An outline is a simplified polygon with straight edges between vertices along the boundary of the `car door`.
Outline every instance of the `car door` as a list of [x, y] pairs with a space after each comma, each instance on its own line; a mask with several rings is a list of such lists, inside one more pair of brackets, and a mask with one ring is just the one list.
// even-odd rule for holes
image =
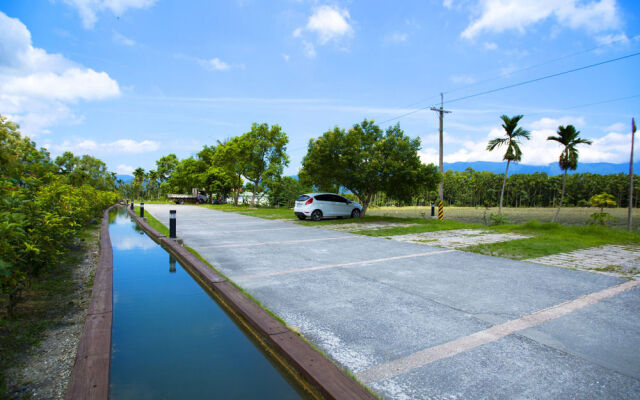
[[335, 215], [333, 208], [333, 201], [331, 201], [330, 195], [326, 194], [315, 195], [315, 200], [318, 204], [312, 208], [321, 210], [324, 217], [330, 217]]
[[334, 207], [335, 212], [334, 210], [336, 216], [349, 216], [351, 211], [349, 207], [349, 203], [347, 199], [341, 196], [335, 195], [333, 195]]

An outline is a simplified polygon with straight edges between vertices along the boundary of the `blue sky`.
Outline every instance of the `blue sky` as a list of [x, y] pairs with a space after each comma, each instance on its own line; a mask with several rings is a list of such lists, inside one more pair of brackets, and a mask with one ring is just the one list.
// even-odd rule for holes
[[[445, 118], [445, 161], [500, 161], [501, 153], [484, 151], [487, 141], [501, 132], [499, 115], [525, 114], [521, 124], [532, 132], [532, 140], [523, 146], [523, 164], [541, 165], [556, 161], [561, 149], [545, 140], [561, 124], [573, 124], [595, 145], [581, 148], [581, 162], [627, 162], [631, 117], [640, 117], [640, 55], [535, 83], [447, 104], [448, 100], [640, 52], [640, 4], [635, 0], [495, 0], [373, 1], [235, 0], [225, 1], [115, 0], [5, 0], [0, 5], [0, 111], [21, 124], [22, 131], [56, 155], [66, 150], [101, 157], [114, 172], [129, 173], [135, 168], [153, 169], [157, 158], [172, 152], [184, 159], [204, 146], [246, 132], [254, 121], [280, 125], [290, 138], [288, 149], [291, 161], [284, 173], [296, 175], [308, 141], [336, 125], [346, 128], [368, 117], [386, 126], [398, 122], [408, 135], [421, 138], [424, 162], [437, 162], [437, 114], [427, 109], [445, 92], [445, 108], [454, 111]], [[385, 121], [422, 107], [426, 109], [389, 122]]]

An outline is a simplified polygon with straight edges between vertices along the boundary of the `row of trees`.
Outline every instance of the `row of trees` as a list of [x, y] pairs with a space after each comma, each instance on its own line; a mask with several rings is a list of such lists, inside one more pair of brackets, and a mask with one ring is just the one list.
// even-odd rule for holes
[[557, 135], [547, 138], [563, 145], [559, 158], [559, 164], [564, 173], [560, 176], [548, 176], [544, 173], [508, 175], [509, 164], [522, 159], [521, 141], [529, 139], [530, 133], [518, 126], [521, 115], [510, 117], [502, 115], [504, 137], [493, 139], [488, 143], [487, 150], [492, 151], [501, 147], [506, 148], [503, 158], [507, 162], [504, 175], [470, 169], [461, 172], [447, 171], [442, 178], [433, 164], [425, 165], [419, 159], [420, 140], [407, 137], [397, 124], [384, 131], [372, 121], [366, 120], [347, 129], [336, 127], [309, 141], [307, 153], [303, 159], [299, 179], [281, 176], [283, 168], [289, 163], [286, 151], [287, 137], [278, 125], [253, 124], [249, 132], [213, 146], [206, 146], [194, 156], [180, 160], [173, 154], [160, 158], [156, 163], [157, 168], [146, 173], [140, 167], [134, 172], [135, 178], [131, 184], [122, 186], [126, 197], [159, 197], [167, 193], [185, 193], [196, 187], [202, 188], [222, 199], [234, 194], [235, 204], [242, 189], [253, 191], [253, 204], [258, 193], [265, 193], [271, 205], [291, 207], [299, 194], [312, 191], [347, 192], [363, 204], [363, 215], [370, 205], [411, 205], [428, 204], [436, 200], [435, 186], [444, 178], [444, 199], [446, 204], [465, 206], [497, 206], [558, 207], [565, 205], [587, 206], [592, 196], [603, 192], [612, 193], [620, 207], [628, 204], [627, 175], [567, 174], [571, 170], [576, 170], [578, 161], [578, 145], [592, 143], [579, 137], [580, 132], [571, 125], [558, 127]]
[[289, 139], [279, 125], [258, 124], [254, 123], [248, 132], [212, 146], [206, 146], [194, 156], [179, 161], [173, 153], [156, 160], [157, 169], [146, 172], [141, 167], [134, 171], [134, 182], [120, 186], [125, 197], [158, 197], [171, 193], [188, 193], [193, 188], [202, 188], [220, 198], [226, 198], [233, 194], [235, 204], [237, 204], [240, 191], [245, 188], [253, 192], [251, 203], [255, 203], [257, 194], [270, 187], [272, 193], [275, 188], [283, 185], [282, 176], [283, 168], [288, 165], [289, 160], [285, 150]]
[[206, 146], [194, 156], [181, 160], [172, 154], [160, 158], [156, 163], [157, 169], [146, 172], [140, 167], [134, 173], [135, 181], [121, 186], [124, 197], [159, 197], [169, 193], [187, 193], [193, 188], [202, 188], [220, 198], [233, 197], [237, 205], [239, 192], [244, 189], [254, 192], [250, 203], [254, 204], [258, 193], [265, 193], [271, 205], [292, 207], [295, 200], [301, 193], [314, 191], [349, 192], [363, 204], [363, 216], [375, 195], [382, 195], [392, 201], [411, 202], [417, 198], [427, 201], [430, 193], [440, 181], [440, 175], [434, 165], [425, 165], [419, 159], [420, 140], [407, 137], [397, 124], [384, 131], [372, 121], [365, 120], [347, 130], [337, 127], [324, 133], [320, 138], [310, 140], [298, 179], [282, 176], [283, 168], [288, 165], [289, 159], [286, 153], [287, 136], [278, 125], [253, 124], [249, 132], [213, 146]]
[[[587, 173], [568, 174], [565, 179], [563, 175], [557, 176], [549, 176], [545, 173], [538, 172], [530, 174], [515, 174], [508, 177], [504, 194], [504, 207], [559, 207], [563, 182], [565, 182], [565, 193], [563, 201], [563, 206], [589, 206], [589, 199], [594, 195], [605, 192], [613, 195], [616, 203], [620, 207], [628, 206], [628, 194], [629, 175], [624, 173], [606, 175]], [[445, 204], [460, 206], [498, 206], [504, 175], [485, 171], [476, 171], [468, 167], [465, 171], [446, 171], [444, 175], [444, 196]], [[634, 195], [634, 206], [638, 207], [638, 189]]]
[[42, 271], [58, 264], [66, 251], [82, 229], [93, 219], [99, 217], [105, 208], [116, 202], [117, 196], [112, 190], [115, 186], [115, 176], [108, 172], [104, 163], [90, 156], [75, 157], [72, 153], [65, 153], [53, 160], [45, 149], [38, 149], [33, 141], [21, 136], [17, 125], [0, 115], [0, 238], [0, 299], [9, 316], [13, 316], [22, 293]]

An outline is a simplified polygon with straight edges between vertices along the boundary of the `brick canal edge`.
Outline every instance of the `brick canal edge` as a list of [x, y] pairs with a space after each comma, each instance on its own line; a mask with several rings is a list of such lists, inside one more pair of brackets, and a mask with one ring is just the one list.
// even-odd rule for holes
[[109, 211], [118, 205], [113, 205], [103, 212], [100, 236], [100, 253], [88, 311], [81, 336], [78, 345], [76, 356], [65, 398], [68, 400], [85, 399], [107, 400], [109, 391], [109, 379], [111, 344], [111, 333], [113, 304], [112, 300], [113, 290], [113, 253], [109, 233]]

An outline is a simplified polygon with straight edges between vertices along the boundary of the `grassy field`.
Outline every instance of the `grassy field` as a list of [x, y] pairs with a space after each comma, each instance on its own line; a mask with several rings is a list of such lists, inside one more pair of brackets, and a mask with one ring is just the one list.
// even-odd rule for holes
[[[491, 214], [498, 214], [498, 208], [470, 207], [445, 207], [444, 212], [445, 219], [461, 222], [476, 224], [485, 224]], [[511, 223], [520, 224], [535, 219], [544, 222], [551, 221], [556, 209], [552, 208], [503, 208], [503, 213]], [[381, 207], [369, 209], [368, 215], [397, 217], [402, 218], [423, 218], [430, 215], [430, 207]], [[593, 208], [570, 207], [561, 209], [558, 220], [559, 223], [569, 225], [584, 225], [592, 213], [599, 212], [599, 209]], [[604, 210], [617, 219], [612, 226], [626, 226], [628, 209], [624, 208], [611, 208]], [[640, 209], [633, 209], [633, 223], [634, 229], [640, 229]]]

